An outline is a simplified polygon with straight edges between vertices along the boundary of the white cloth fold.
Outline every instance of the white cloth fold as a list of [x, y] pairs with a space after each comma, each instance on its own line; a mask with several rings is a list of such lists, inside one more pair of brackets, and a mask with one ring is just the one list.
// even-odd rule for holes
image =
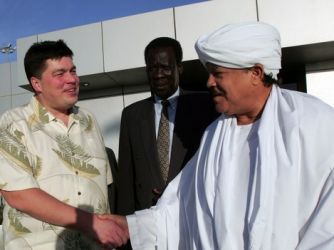
[[[274, 85], [260, 121], [258, 136], [259, 144], [256, 155], [253, 181], [251, 186], [250, 203], [248, 213], [239, 215], [247, 218], [249, 238], [248, 249], [260, 250], [303, 249], [333, 249], [334, 219], [332, 215], [334, 204], [333, 182], [334, 152], [332, 145], [334, 138], [334, 110], [330, 107], [312, 96], [292, 91], [282, 90]], [[229, 126], [234, 118], [222, 116], [208, 127], [202, 139], [200, 149], [183, 170], [168, 186], [155, 208], [128, 217], [131, 242], [142, 242], [140, 238], [146, 238], [145, 245], [132, 245], [134, 249], [187, 249], [222, 249], [231, 250], [236, 249], [232, 239], [227, 232], [233, 224], [230, 201], [234, 191], [231, 187], [229, 163], [231, 143]], [[136, 227], [139, 234], [132, 235]], [[151, 241], [147, 241], [149, 234]]]
[[280, 67], [281, 69], [281, 49], [279, 32], [272, 26], [268, 24], [260, 22], [249, 22], [245, 23], [231, 24], [224, 26], [210, 34], [201, 36], [196, 42], [195, 47], [199, 58], [204, 65], [208, 62], [224, 67], [231, 68], [248, 68], [253, 66], [256, 64], [262, 64], [266, 74], [271, 74], [276, 80]]

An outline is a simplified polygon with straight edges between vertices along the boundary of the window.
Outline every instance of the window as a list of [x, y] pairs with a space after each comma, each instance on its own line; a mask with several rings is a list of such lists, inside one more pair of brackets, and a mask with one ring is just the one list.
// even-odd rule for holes
[[310, 73], [307, 73], [306, 76], [307, 93], [308, 93], [315, 96], [319, 98], [333, 107], [334, 107], [334, 70], [330, 71], [326, 71]]

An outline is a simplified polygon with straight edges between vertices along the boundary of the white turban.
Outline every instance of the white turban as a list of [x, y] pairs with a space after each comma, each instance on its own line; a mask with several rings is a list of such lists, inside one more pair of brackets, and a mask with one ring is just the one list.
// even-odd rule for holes
[[204, 35], [199, 38], [196, 43], [195, 46], [199, 58], [204, 65], [209, 62], [219, 66], [230, 68], [246, 68], [254, 66], [256, 64], [261, 64], [264, 68], [265, 73], [277, 79], [277, 75], [281, 66], [281, 54], [280, 35], [276, 28], [268, 24], [257, 22], [246, 22], [248, 23], [230, 24], [225, 26], [208, 35]]

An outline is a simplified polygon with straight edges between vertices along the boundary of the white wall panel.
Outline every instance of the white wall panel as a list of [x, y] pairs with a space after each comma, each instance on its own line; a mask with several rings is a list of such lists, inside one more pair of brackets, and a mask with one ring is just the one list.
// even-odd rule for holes
[[0, 96], [4, 96], [11, 95], [11, 68], [10, 63], [2, 63], [4, 64], [0, 64]]
[[199, 36], [213, 31], [218, 28], [228, 23], [244, 21], [254, 21], [257, 19], [256, 10], [256, 1], [234, 0], [217, 0], [215, 1], [208, 1], [179, 7], [175, 8], [175, 15], [176, 37], [180, 42], [183, 48], [184, 56], [184, 60], [192, 60], [198, 58], [195, 50], [194, 45]]
[[6, 111], [11, 108], [11, 96], [2, 96], [4, 97], [0, 97], [0, 115], [1, 115]]
[[23, 85], [19, 83], [18, 76], [17, 62], [12, 62], [11, 65], [11, 83], [12, 87], [11, 92], [13, 94], [26, 94], [31, 93], [27, 90], [23, 89], [20, 85]]
[[103, 72], [103, 63], [102, 36], [101, 23], [95, 23], [91, 24], [47, 33], [38, 35], [38, 41], [50, 40], [54, 40], [63, 39], [71, 49], [74, 54], [74, 62], [77, 67], [77, 72], [79, 76], [92, 74], [99, 73]]
[[165, 10], [150, 12], [142, 14], [125, 17], [102, 22], [103, 32], [104, 59], [106, 72], [132, 68], [141, 67], [145, 65], [144, 60], [144, 50], [147, 44], [153, 39], [160, 36], [175, 37], [174, 32], [173, 9], [165, 9]]
[[33, 93], [29, 92], [27, 93], [26, 93], [15, 95], [12, 96], [12, 108], [18, 107], [19, 106], [24, 105], [30, 102], [30, 100], [33, 95]]
[[112, 97], [102, 98], [87, 100], [83, 100], [78, 102], [78, 106], [82, 107], [88, 110], [93, 113], [97, 120], [102, 132], [105, 142], [106, 146], [112, 148], [117, 158], [118, 156], [118, 146], [120, 122], [121, 114], [123, 107], [123, 96], [114, 96]]
[[125, 107], [128, 106], [133, 103], [140, 100], [148, 98], [150, 95], [151, 97], [151, 92], [148, 91], [148, 92], [135, 93], [131, 94], [124, 95], [124, 103]]
[[27, 51], [33, 43], [37, 42], [37, 35], [32, 36], [23, 38], [17, 40], [17, 79], [18, 85], [24, 85], [29, 84], [28, 80], [27, 80], [24, 68], [24, 58]]
[[258, 0], [259, 16], [260, 21], [263, 21], [271, 24], [277, 27], [281, 34], [282, 42], [283, 47], [330, 41], [334, 40], [334, 0], [279, 0], [281, 1], [273, 0]]

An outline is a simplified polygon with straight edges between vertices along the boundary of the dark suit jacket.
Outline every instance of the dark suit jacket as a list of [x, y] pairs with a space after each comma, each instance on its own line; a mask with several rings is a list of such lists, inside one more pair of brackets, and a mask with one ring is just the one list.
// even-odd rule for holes
[[110, 211], [112, 214], [116, 212], [116, 204], [117, 200], [116, 198], [117, 192], [118, 168], [116, 158], [114, 152], [111, 148], [105, 147], [107, 154], [111, 170], [113, 181], [109, 186], [108, 184], [108, 195]]
[[[162, 191], [166, 188], [160, 173], [156, 143], [155, 122], [154, 97], [137, 102], [125, 108], [122, 113], [119, 146], [119, 158], [118, 189], [116, 209], [117, 213], [125, 215], [130, 214], [137, 210], [148, 208], [155, 204], [156, 198], [152, 191], [155, 187]], [[209, 94], [201, 92], [191, 92], [185, 93], [181, 90], [178, 99], [174, 128], [172, 146], [169, 174], [167, 182], [171, 181], [181, 170], [188, 161], [195, 153], [199, 145], [201, 137], [205, 129], [218, 115], [214, 109], [214, 106]]]

